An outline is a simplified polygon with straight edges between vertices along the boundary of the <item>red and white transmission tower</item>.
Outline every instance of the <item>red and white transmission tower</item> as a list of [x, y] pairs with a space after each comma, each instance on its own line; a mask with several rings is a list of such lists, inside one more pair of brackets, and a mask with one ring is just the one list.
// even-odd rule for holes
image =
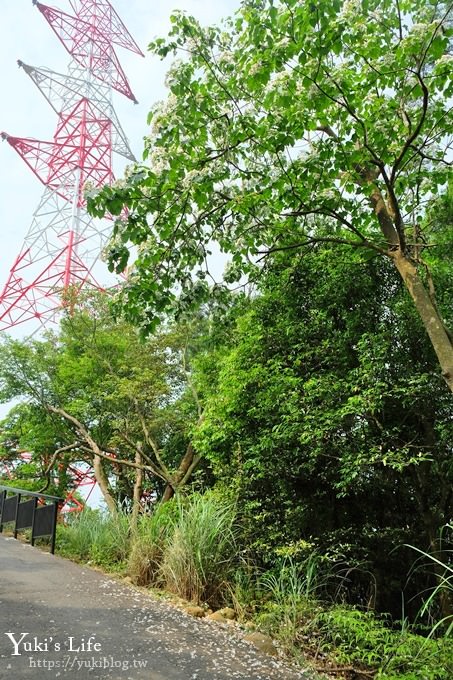
[[74, 16], [32, 0], [72, 57], [67, 74], [60, 74], [44, 68], [37, 68], [18, 62], [44, 96], [58, 116], [57, 127], [52, 141], [14, 137], [4, 132], [0, 135], [13, 147], [44, 185], [45, 189], [20, 252], [13, 265], [0, 296], [0, 331], [33, 320], [42, 326], [56, 318], [65, 301], [65, 292], [77, 293], [85, 284], [100, 289], [93, 270], [111, 231], [111, 224], [96, 222], [87, 214], [83, 190], [87, 186], [98, 187], [113, 182], [112, 155], [114, 151], [130, 160], [134, 158], [112, 104], [112, 89], [136, 101], [115, 51], [115, 45], [144, 56], [108, 0], [69, 0]]

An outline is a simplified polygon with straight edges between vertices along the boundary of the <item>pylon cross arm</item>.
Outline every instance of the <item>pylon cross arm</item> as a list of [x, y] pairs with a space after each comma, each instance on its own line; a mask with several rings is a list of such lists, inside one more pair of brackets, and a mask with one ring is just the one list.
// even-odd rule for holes
[[76, 16], [72, 16], [64, 12], [38, 2], [36, 5], [47, 21], [65, 48], [77, 62], [89, 70], [99, 80], [110, 83], [113, 88], [133, 101], [137, 101], [133, 93], [113, 47], [112, 35], [107, 26], [103, 26], [103, 30], [98, 29], [98, 20], [90, 23]]

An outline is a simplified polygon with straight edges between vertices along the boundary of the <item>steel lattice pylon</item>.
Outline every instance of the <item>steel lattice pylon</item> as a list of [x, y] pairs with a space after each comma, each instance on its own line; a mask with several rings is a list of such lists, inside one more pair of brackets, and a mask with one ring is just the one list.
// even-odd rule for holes
[[134, 158], [112, 104], [112, 89], [136, 102], [115, 51], [115, 45], [144, 56], [108, 0], [70, 0], [74, 16], [32, 0], [72, 57], [66, 75], [43, 68], [37, 68], [18, 62], [58, 115], [57, 127], [52, 141], [14, 137], [4, 132], [0, 135], [11, 145], [46, 187], [34, 215], [22, 248], [12, 267], [0, 296], [0, 331], [25, 322], [35, 321], [39, 326], [56, 319], [64, 304], [66, 290], [78, 291], [86, 284], [101, 289], [101, 284], [95, 278], [93, 270], [111, 231], [111, 225], [93, 221], [86, 211], [84, 192], [86, 186], [98, 187], [113, 182], [112, 155], [115, 151], [130, 161]]

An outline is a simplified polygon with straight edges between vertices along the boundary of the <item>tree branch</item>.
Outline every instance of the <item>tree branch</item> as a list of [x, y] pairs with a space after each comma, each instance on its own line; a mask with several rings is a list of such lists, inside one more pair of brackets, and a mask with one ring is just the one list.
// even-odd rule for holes
[[397, 171], [401, 163], [404, 159], [406, 153], [420, 133], [425, 120], [428, 108], [429, 96], [428, 90], [419, 72], [416, 73], [416, 74], [423, 92], [423, 99], [422, 112], [419, 120], [413, 132], [406, 140], [400, 153], [394, 163], [390, 177], [390, 184], [393, 186]]
[[54, 452], [48, 465], [45, 470], [44, 475], [47, 479], [46, 484], [39, 491], [39, 493], [43, 493], [49, 487], [50, 483], [50, 473], [59, 455], [64, 452], [80, 447], [80, 442], [77, 441], [73, 443], [59, 448]]

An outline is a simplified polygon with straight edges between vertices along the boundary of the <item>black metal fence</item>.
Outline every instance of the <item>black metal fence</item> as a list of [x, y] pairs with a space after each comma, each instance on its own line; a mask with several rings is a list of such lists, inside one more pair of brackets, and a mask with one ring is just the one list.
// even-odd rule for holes
[[55, 550], [56, 528], [59, 505], [64, 500], [57, 497], [6, 486], [0, 486], [0, 532], [2, 532], [4, 524], [13, 523], [14, 538], [17, 538], [18, 531], [25, 529], [31, 529], [31, 542], [33, 546], [36, 538], [49, 536], [51, 540], [51, 553], [53, 554]]

